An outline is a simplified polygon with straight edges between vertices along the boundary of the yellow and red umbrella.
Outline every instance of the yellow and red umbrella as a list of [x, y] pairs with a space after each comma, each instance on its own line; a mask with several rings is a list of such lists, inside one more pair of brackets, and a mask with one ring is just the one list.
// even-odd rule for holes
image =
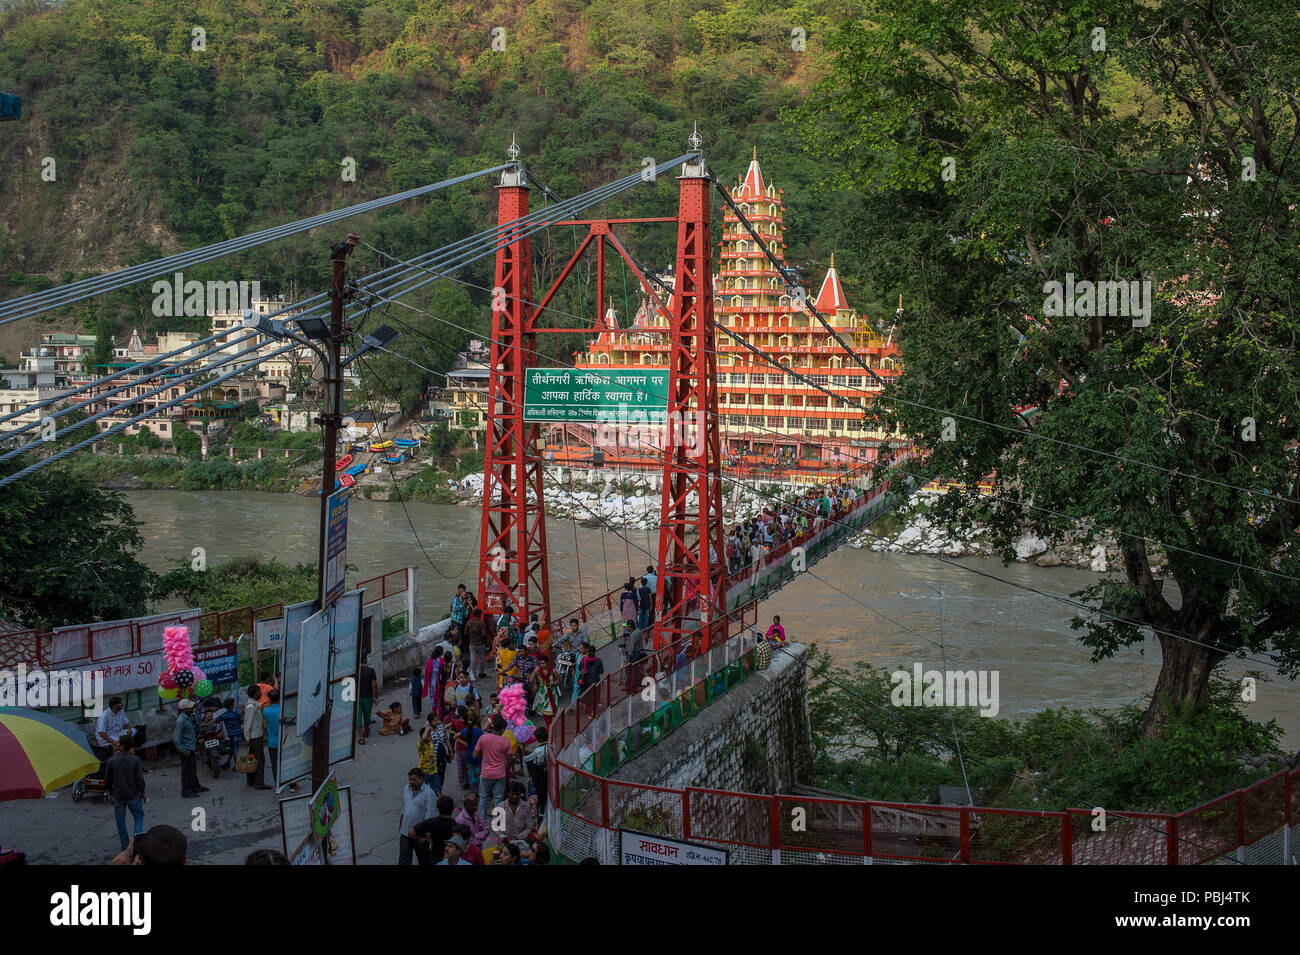
[[97, 770], [101, 763], [90, 748], [85, 733], [50, 715], [29, 709], [5, 707], [0, 709], [0, 800], [39, 798]]

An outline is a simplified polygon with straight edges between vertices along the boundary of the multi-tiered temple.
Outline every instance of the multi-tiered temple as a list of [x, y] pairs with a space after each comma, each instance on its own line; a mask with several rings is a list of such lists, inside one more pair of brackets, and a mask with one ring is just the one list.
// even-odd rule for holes
[[[845, 398], [834, 398], [790, 374], [784, 374], [721, 331], [717, 334], [720, 412], [727, 467], [752, 476], [771, 475], [773, 480], [794, 476], [832, 475], [846, 466], [872, 460], [885, 433], [867, 430], [856, 404], [869, 405], [881, 388], [844, 350], [808, 310], [790, 296], [780, 272], [728, 208], [725, 215], [718, 272], [715, 276], [715, 319], [772, 360]], [[669, 320], [647, 299], [643, 299], [630, 327], [622, 327], [612, 302], [586, 351], [574, 356], [578, 367], [600, 369], [642, 367], [667, 363]], [[846, 343], [885, 381], [899, 374], [898, 345], [893, 336], [882, 340], [850, 305], [832, 259], [813, 304]], [[743, 180], [729, 192], [778, 262], [784, 262], [782, 190], [765, 182], [755, 153]], [[558, 425], [546, 429], [547, 451], [563, 464], [590, 461], [597, 442], [593, 427]], [[639, 439], [612, 452], [604, 441], [606, 465], [654, 466], [659, 460], [648, 439]]]

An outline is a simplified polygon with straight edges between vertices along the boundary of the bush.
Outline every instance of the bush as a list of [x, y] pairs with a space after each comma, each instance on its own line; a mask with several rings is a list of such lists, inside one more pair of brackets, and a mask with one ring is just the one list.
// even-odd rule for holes
[[201, 452], [201, 437], [195, 432], [187, 427], [181, 427], [172, 434], [172, 444], [175, 451], [179, 454], [188, 456]]

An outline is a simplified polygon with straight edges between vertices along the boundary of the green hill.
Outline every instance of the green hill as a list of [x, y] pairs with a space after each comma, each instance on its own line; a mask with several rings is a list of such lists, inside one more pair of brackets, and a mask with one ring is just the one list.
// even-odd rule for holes
[[[228, 1], [76, 0], [56, 6], [30, 1], [5, 4], [0, 16], [0, 88], [24, 97], [23, 120], [0, 127], [0, 167], [11, 171], [0, 197], [0, 284], [6, 297], [201, 245], [501, 162], [514, 135], [533, 174], [563, 197], [639, 169], [644, 156], [666, 159], [683, 152], [693, 122], [698, 122], [712, 168], [726, 181], [742, 173], [756, 145], [768, 179], [786, 190], [788, 250], [814, 283], [845, 233], [844, 199], [816, 191], [828, 171], [806, 155], [781, 110], [799, 103], [826, 67], [822, 39], [829, 29], [859, 12], [853, 2], [689, 0], [509, 3], [337, 0]], [[400, 256], [432, 249], [494, 222], [493, 190], [484, 182], [336, 226], [362, 232], [367, 242]], [[264, 291], [309, 293], [325, 289], [331, 233], [278, 242], [193, 272], [193, 278], [259, 279]], [[41, 329], [94, 324], [96, 306], [119, 329], [198, 328], [196, 320], [152, 318], [147, 286], [6, 328], [0, 354], [15, 353]], [[675, 209], [674, 179], [663, 178], [605, 208], [623, 215], [665, 215]], [[641, 227], [626, 233], [632, 251], [653, 268], [671, 263], [672, 229]], [[883, 309], [856, 280], [857, 265], [840, 257], [840, 269], [855, 305], [878, 316]], [[536, 247], [546, 263], [572, 252], [572, 230], [556, 230]], [[490, 258], [461, 274], [468, 282], [491, 286]], [[590, 316], [595, 303], [574, 292], [561, 306]], [[41, 180], [44, 157], [55, 159], [55, 181]], [[792, 50], [795, 27], [807, 35], [806, 51]], [[468, 299], [482, 313], [487, 295], [471, 288]], [[356, 162], [355, 182], [342, 179], [343, 162]], [[612, 266], [608, 280], [621, 298], [620, 272]]]

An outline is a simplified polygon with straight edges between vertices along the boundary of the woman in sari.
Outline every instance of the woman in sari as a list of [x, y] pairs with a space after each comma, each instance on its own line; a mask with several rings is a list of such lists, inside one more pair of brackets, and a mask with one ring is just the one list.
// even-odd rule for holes
[[534, 712], [544, 717], [548, 733], [550, 729], [552, 719], [556, 710], [555, 677], [554, 666], [549, 657], [544, 656], [532, 674], [533, 698], [533, 708]]
[[449, 680], [451, 679], [453, 666], [453, 652], [449, 650], [444, 653], [434, 674], [434, 683], [439, 716], [443, 715], [450, 710], [444, 699]]

